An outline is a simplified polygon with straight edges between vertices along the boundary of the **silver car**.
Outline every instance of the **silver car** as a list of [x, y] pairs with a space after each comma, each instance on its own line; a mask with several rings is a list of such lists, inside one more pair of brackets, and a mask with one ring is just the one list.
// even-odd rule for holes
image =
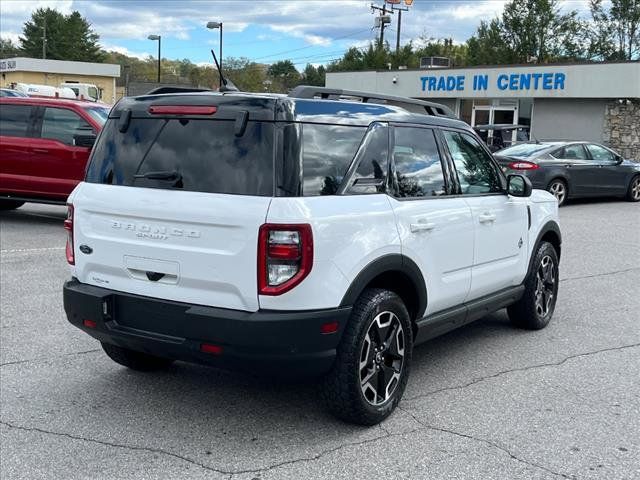
[[607, 196], [619, 196], [635, 202], [640, 201], [640, 163], [624, 159], [612, 149], [595, 143], [585, 142], [531, 142], [511, 146], [493, 154], [505, 173], [526, 175], [531, 181], [534, 188], [547, 190], [555, 195], [560, 206], [569, 198]]

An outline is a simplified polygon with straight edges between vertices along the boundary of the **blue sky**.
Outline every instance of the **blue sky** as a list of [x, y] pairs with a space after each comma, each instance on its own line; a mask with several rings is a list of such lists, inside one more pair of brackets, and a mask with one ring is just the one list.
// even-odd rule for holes
[[[339, 57], [351, 46], [362, 47], [379, 34], [372, 28], [374, 20], [370, 7], [371, 0], [296, 0], [219, 1], [215, 0], [68, 0], [42, 1], [2, 0], [0, 7], [0, 36], [16, 41], [32, 11], [41, 6], [55, 8], [66, 14], [76, 9], [91, 22], [105, 48], [140, 57], [157, 54], [157, 43], [146, 39], [149, 34], [160, 34], [162, 38], [162, 56], [166, 58], [187, 58], [196, 63], [210, 62], [209, 48], [218, 49], [218, 32], [205, 29], [207, 20], [222, 21], [224, 25], [224, 56], [247, 57], [258, 62], [269, 63], [290, 57], [300, 70], [308, 63], [322, 64]], [[421, 36], [439, 38], [450, 37], [461, 43], [472, 35], [481, 20], [491, 19], [502, 12], [506, 0], [414, 0], [411, 10], [403, 16], [401, 42], [417, 41]], [[576, 9], [583, 13], [587, 11], [588, 0], [561, 0], [562, 9]], [[396, 15], [386, 33], [389, 40], [395, 45]]]

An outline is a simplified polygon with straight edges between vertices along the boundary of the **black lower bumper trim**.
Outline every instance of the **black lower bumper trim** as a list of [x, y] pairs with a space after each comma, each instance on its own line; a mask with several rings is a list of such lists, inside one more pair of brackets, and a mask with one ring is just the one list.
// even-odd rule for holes
[[[304, 374], [322, 374], [330, 369], [344, 328], [351, 312], [351, 307], [308, 311], [265, 311], [249, 312], [194, 305], [129, 294], [84, 284], [74, 279], [64, 284], [64, 306], [69, 322], [100, 341], [143, 352], [172, 359], [215, 365], [220, 367], [270, 373], [280, 376]], [[223, 353], [216, 355], [201, 352], [202, 343], [220, 345]], [[338, 330], [331, 334], [321, 334], [321, 325], [338, 321]], [[84, 326], [84, 320], [95, 321], [95, 328]]]

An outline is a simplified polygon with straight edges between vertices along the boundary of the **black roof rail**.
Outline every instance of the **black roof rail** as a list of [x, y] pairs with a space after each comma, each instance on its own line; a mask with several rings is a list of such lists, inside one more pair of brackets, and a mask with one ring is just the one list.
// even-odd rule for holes
[[152, 90], [146, 93], [146, 95], [155, 95], [175, 93], [182, 93], [205, 92], [211, 92], [214, 90], [204, 88], [190, 87], [182, 87], [166, 86], [162, 86], [164, 87], [159, 87]]
[[345, 97], [358, 98], [364, 103], [385, 104], [397, 106], [405, 109], [413, 113], [427, 114], [427, 115], [451, 118], [457, 118], [453, 111], [444, 105], [432, 102], [405, 97], [393, 96], [368, 92], [354, 91], [322, 87], [301, 85], [296, 87], [287, 95], [292, 98], [309, 99], [317, 98], [335, 100], [345, 99]]

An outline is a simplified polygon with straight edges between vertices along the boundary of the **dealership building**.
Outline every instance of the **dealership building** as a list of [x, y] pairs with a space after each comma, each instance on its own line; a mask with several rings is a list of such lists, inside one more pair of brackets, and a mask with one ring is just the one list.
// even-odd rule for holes
[[326, 87], [365, 91], [434, 101], [448, 106], [463, 120], [473, 126], [492, 124], [513, 124], [529, 126], [532, 138], [543, 140], [585, 140], [603, 143], [611, 146], [627, 157], [640, 161], [640, 61], [614, 63], [523, 65], [462, 68], [438, 68], [414, 70], [393, 70], [326, 73]]
[[19, 57], [0, 60], [0, 87], [5, 88], [17, 83], [39, 84], [57, 87], [62, 83], [87, 83], [95, 85], [99, 91], [99, 98], [104, 102], [112, 104], [117, 100], [116, 87], [116, 81], [120, 76], [120, 65], [112, 64], [69, 61]]

